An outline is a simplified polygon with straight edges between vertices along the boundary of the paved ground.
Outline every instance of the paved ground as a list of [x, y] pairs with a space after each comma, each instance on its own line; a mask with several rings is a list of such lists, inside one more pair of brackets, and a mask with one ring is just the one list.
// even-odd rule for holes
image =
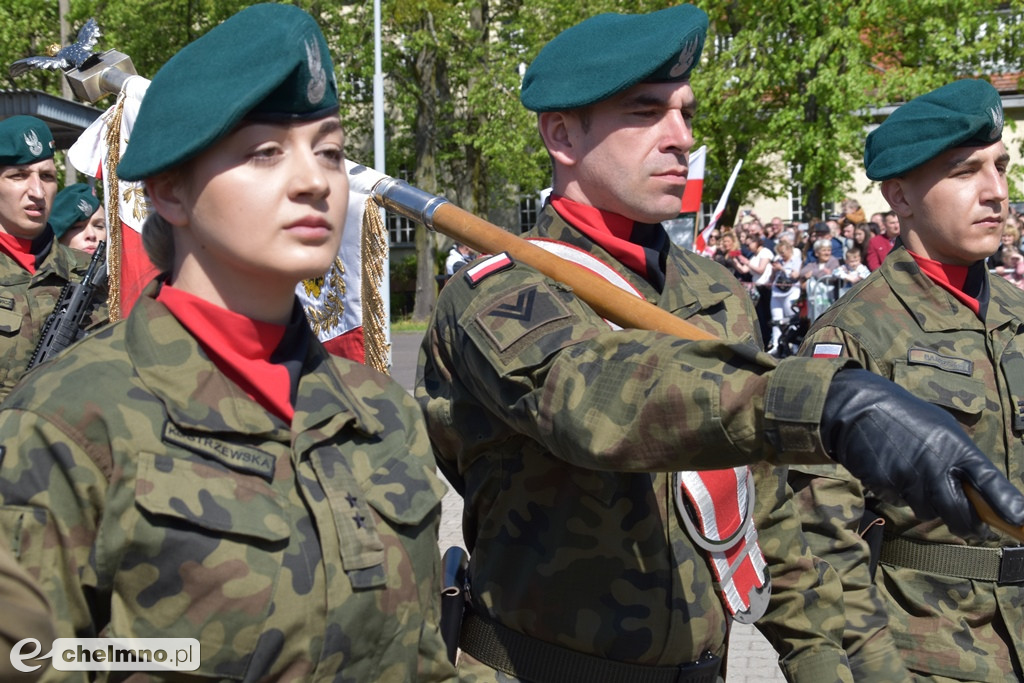
[[[786, 681], [778, 668], [778, 657], [766, 640], [753, 627], [735, 624], [730, 643], [728, 683], [773, 683]], [[408, 390], [412, 391], [415, 379], [416, 360], [422, 335], [418, 333], [395, 333], [392, 337], [392, 376]], [[440, 543], [442, 549], [455, 545], [463, 546], [461, 531], [462, 500], [454, 491], [450, 490], [443, 501], [442, 524]]]

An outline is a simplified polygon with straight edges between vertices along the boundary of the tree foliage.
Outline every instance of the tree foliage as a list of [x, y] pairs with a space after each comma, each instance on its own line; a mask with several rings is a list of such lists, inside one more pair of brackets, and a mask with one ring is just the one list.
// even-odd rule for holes
[[874, 120], [873, 110], [904, 101], [955, 78], [1021, 70], [1021, 55], [1011, 47], [1021, 21], [1014, 3], [995, 3], [988, 0], [834, 0], [827, 3], [781, 0], [766, 11], [765, 5], [747, 0], [708, 0], [698, 3], [711, 16], [711, 31], [702, 62], [692, 81], [702, 105], [695, 123], [698, 140], [708, 143], [711, 171], [704, 185], [713, 193], [725, 185], [722, 176], [741, 158], [745, 164], [731, 196], [727, 220], [750, 193], [778, 197], [789, 187], [791, 175], [804, 187], [807, 216], [822, 216], [822, 201], [836, 200], [851, 188], [853, 168], [862, 156], [866, 127]]
[[[704, 196], [718, 197], [736, 160], [745, 162], [731, 196], [730, 214], [752, 194], [781, 196], [794, 178], [803, 185], [809, 215], [820, 214], [822, 202], [839, 199], [850, 188], [853, 168], [860, 163], [865, 132], [880, 107], [900, 102], [957, 77], [1024, 71], [1024, 56], [1013, 44], [1021, 29], [1021, 0], [830, 0], [826, 2], [783, 0], [768, 5], [754, 0], [696, 0], [710, 16], [710, 32], [701, 65], [694, 73], [693, 84], [700, 105], [695, 123], [696, 143], [709, 145]], [[444, 0], [381, 0], [387, 172], [448, 198], [470, 211], [484, 216], [548, 185], [551, 167], [536, 130], [536, 119], [517, 100], [523, 70], [545, 43], [565, 28], [602, 11], [648, 12], [678, 4], [671, 0]], [[70, 0], [69, 20], [73, 35], [89, 16], [96, 17], [103, 32], [98, 49], [116, 48], [130, 55], [139, 73], [150, 77], [177, 50], [250, 2], [237, 0]], [[373, 0], [299, 0], [321, 23], [336, 64], [350, 156], [372, 164]], [[0, 5], [0, 54], [8, 61], [43, 52], [60, 37], [54, 0], [7, 0]], [[434, 303], [435, 241], [424, 232], [418, 235], [417, 317], [426, 317]], [[60, 93], [59, 75], [36, 71], [8, 86]]]

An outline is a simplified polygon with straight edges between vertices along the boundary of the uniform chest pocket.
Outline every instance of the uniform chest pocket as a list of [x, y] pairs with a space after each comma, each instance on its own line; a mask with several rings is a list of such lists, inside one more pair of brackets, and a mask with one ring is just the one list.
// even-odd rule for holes
[[417, 472], [406, 464], [396, 459], [375, 470], [365, 486], [365, 496], [370, 505], [383, 517], [399, 525], [410, 526], [418, 525], [441, 504], [445, 489], [441, 482], [426, 472]]
[[98, 544], [104, 548], [100, 570], [112, 584], [109, 635], [116, 637], [201, 637], [202, 659], [199, 673], [227, 680], [244, 678], [260, 638], [279, 609], [275, 608], [290, 583], [281, 581], [290, 547], [291, 526], [285, 505], [268, 483], [259, 477], [208, 464], [186, 457], [138, 453], [134, 497], [136, 515], [127, 511], [117, 519], [106, 520]]
[[979, 415], [984, 408], [986, 391], [984, 382], [968, 375], [925, 364], [908, 363], [907, 361], [896, 361], [893, 370], [893, 381], [906, 389], [919, 398], [940, 406], [969, 415]]
[[139, 507], [155, 515], [178, 519], [209, 531], [249, 537], [273, 542], [286, 540], [290, 535], [287, 517], [272, 488], [260, 478], [193, 461], [164, 456], [142, 453], [139, 457], [136, 485], [136, 502]]
[[20, 330], [22, 323], [22, 316], [16, 312], [0, 308], [0, 335], [7, 336], [16, 336]]

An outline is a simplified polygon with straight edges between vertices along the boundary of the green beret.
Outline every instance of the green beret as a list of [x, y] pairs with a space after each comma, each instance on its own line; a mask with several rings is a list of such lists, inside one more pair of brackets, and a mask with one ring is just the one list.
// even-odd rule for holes
[[76, 223], [89, 219], [101, 205], [93, 190], [87, 183], [77, 183], [66, 187], [57, 194], [48, 220], [56, 238], [60, 238]]
[[0, 121], [0, 166], [10, 166], [30, 164], [53, 157], [55, 147], [52, 133], [44, 122], [32, 116], [18, 115]]
[[322, 31], [311, 16], [294, 5], [258, 4], [242, 10], [180, 50], [157, 72], [146, 91], [125, 153], [118, 166], [118, 175], [125, 180], [144, 180], [192, 158], [234, 130], [242, 120], [279, 121], [315, 120], [338, 112], [338, 96], [333, 64]]
[[525, 73], [520, 98], [526, 108], [534, 112], [563, 111], [601, 101], [642, 82], [669, 82], [686, 81], [701, 55], [708, 26], [708, 16], [696, 6], [686, 4], [646, 14], [599, 14], [564, 31], [542, 48]]
[[995, 88], [987, 81], [966, 79], [956, 81], [913, 99], [900, 107], [867, 137], [864, 155], [864, 162], [868, 178], [878, 181], [900, 176], [951, 148], [962, 146], [984, 146], [1000, 141], [1004, 122], [1001, 98]]

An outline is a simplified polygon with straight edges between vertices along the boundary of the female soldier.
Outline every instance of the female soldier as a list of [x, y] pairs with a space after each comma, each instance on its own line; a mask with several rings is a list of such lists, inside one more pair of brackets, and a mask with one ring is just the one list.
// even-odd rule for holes
[[179, 52], [155, 75], [142, 106], [118, 175], [144, 181], [156, 213], [143, 228], [147, 251], [161, 272], [126, 319], [78, 345], [23, 383], [0, 412], [0, 434], [7, 451], [0, 470], [2, 531], [26, 568], [42, 581], [56, 609], [60, 637], [196, 638], [201, 646], [197, 675], [236, 680], [445, 680], [455, 677], [437, 627], [439, 590], [437, 535], [443, 485], [438, 481], [418, 406], [397, 383], [363, 366], [327, 355], [311, 332], [293, 295], [297, 282], [324, 273], [337, 255], [348, 198], [335, 76], [324, 38], [312, 17], [292, 5], [258, 5], [245, 9]]
[[100, 241], [106, 241], [106, 220], [102, 205], [90, 186], [84, 183], [76, 183], [66, 187], [57, 194], [49, 221], [55, 236], [61, 244], [91, 255], [95, 252]]

